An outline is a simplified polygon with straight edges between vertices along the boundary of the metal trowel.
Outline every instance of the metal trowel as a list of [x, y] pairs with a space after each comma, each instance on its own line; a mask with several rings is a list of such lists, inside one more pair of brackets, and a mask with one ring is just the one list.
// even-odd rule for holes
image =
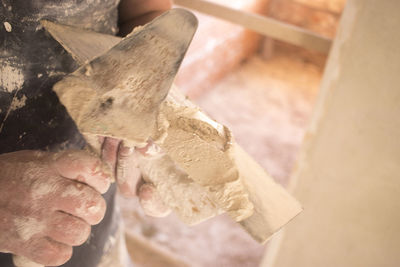
[[83, 64], [78, 70], [66, 77], [53, 88], [82, 133], [95, 151], [99, 152], [96, 142], [91, 140], [97, 136], [113, 137], [124, 140], [129, 145], [133, 146], [144, 145], [158, 126], [155, 122], [160, 104], [167, 96], [173, 81], [190, 43], [197, 27], [197, 19], [189, 12], [182, 9], [176, 9], [168, 11], [143, 27], [138, 27], [130, 34], [121, 40], [116, 37], [100, 40], [94, 37], [95, 33], [87, 32], [75, 28], [58, 25], [50, 22], [42, 22], [45, 27], [71, 54], [78, 62]]

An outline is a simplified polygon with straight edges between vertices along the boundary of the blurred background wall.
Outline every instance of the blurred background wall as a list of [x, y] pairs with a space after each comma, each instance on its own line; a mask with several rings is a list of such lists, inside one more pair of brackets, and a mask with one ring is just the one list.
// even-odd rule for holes
[[400, 8], [400, 1], [349, 0], [344, 12], [337, 37], [333, 46], [322, 81], [320, 94], [308, 133], [306, 143], [302, 150], [297, 170], [293, 178], [294, 195], [304, 206], [304, 212], [275, 239], [273, 253], [267, 253], [262, 267], [307, 267], [311, 266], [372, 267], [380, 266], [395, 267], [400, 265], [400, 74], [400, 19], [398, 15]]

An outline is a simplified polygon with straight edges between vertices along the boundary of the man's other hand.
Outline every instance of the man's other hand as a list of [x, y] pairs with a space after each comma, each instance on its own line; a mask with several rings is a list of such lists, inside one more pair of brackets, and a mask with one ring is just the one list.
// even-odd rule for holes
[[[122, 141], [117, 139], [106, 137], [99, 140], [102, 144], [102, 159], [110, 168], [115, 176], [119, 191], [126, 197], [132, 197], [137, 196], [139, 197], [139, 201], [143, 209], [146, 214], [155, 217], [163, 217], [169, 214], [171, 210], [164, 204], [158, 194], [156, 189], [152, 184], [144, 182], [137, 164], [134, 153], [134, 148], [126, 147], [124, 146]], [[141, 153], [145, 153], [146, 148], [137, 150]]]
[[111, 182], [111, 175], [107, 173], [106, 168], [100, 159], [84, 151], [65, 151], [56, 153], [33, 151], [20, 151], [0, 155], [0, 251], [12, 253], [16, 255], [23, 256], [35, 262], [48, 266], [58, 266], [69, 260], [72, 254], [72, 247], [83, 244], [89, 236], [92, 225], [99, 223], [103, 219], [107, 205], [101, 194], [107, 191]]

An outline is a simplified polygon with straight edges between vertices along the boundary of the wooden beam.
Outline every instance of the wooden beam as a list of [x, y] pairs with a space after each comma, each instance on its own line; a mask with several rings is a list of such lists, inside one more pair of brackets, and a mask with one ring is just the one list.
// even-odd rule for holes
[[299, 27], [295, 26], [266, 17], [260, 15], [231, 8], [204, 0], [174, 0], [174, 4], [191, 9], [237, 24], [261, 34], [305, 48], [318, 51], [322, 53], [328, 54], [331, 46], [332, 40], [328, 38], [304, 29]]

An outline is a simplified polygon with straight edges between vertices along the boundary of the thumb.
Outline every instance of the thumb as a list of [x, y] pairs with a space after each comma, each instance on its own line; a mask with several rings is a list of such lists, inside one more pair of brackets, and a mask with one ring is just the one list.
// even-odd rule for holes
[[132, 197], [136, 195], [136, 187], [141, 177], [141, 174], [136, 162], [134, 152], [134, 147], [127, 147], [123, 145], [122, 141], [119, 147], [116, 165], [116, 180], [120, 191], [124, 196], [128, 197]]
[[148, 183], [144, 183], [139, 187], [138, 191], [139, 201], [146, 215], [148, 215], [154, 217], [164, 217], [170, 214], [171, 213], [171, 209], [166, 205], [165, 205], [156, 189], [152, 184]]

